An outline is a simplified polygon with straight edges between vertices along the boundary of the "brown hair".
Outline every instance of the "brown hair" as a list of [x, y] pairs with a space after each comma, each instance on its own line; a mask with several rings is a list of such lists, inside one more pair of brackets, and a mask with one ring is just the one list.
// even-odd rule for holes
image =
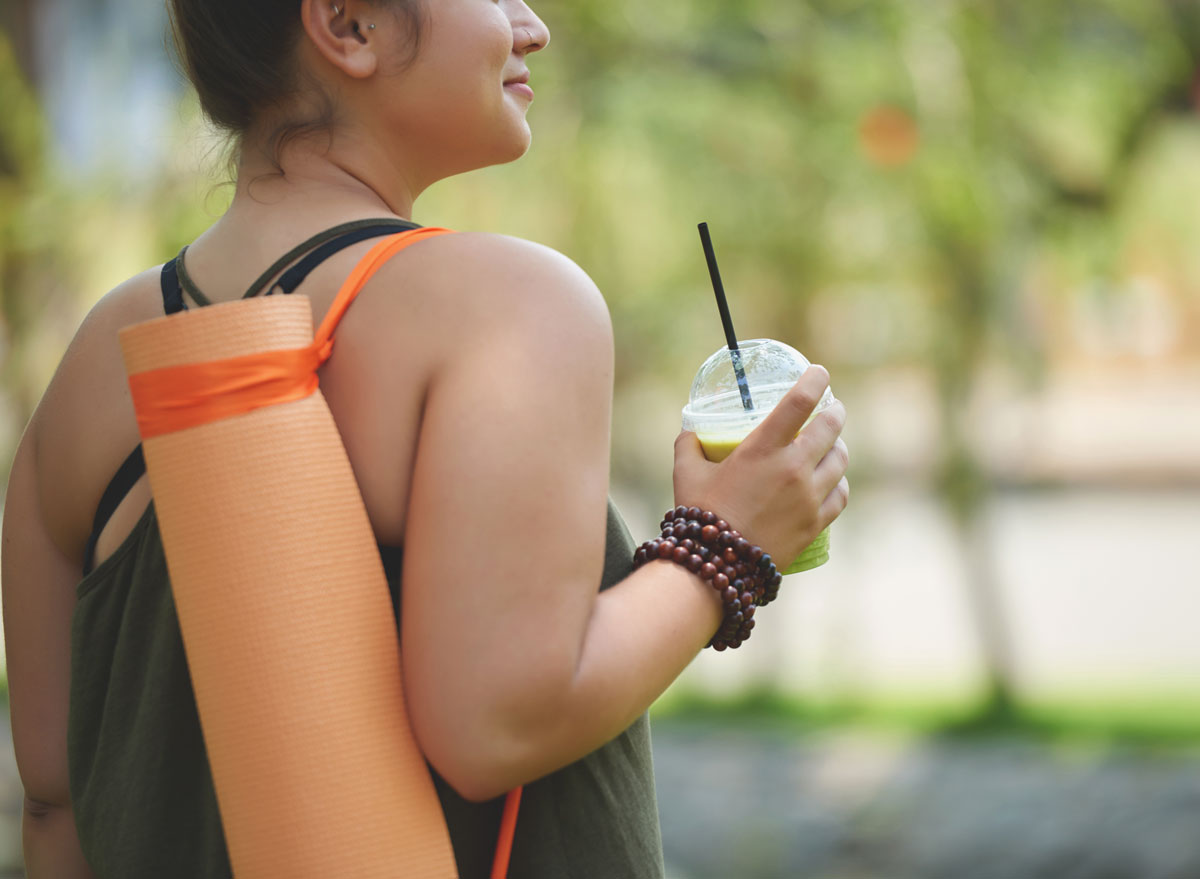
[[[211, 121], [240, 142], [266, 110], [281, 107], [299, 92], [303, 83], [294, 63], [295, 50], [301, 31], [298, 0], [170, 0], [169, 7], [172, 34], [184, 71], [198, 93], [202, 109]], [[269, 145], [277, 159], [282, 146], [297, 137], [329, 129], [334, 119], [332, 100], [323, 95], [323, 109], [315, 118], [284, 120], [270, 136]], [[379, 5], [393, 8], [409, 30], [410, 48], [404, 64], [412, 63], [418, 53], [423, 23], [421, 0], [378, 0]]]

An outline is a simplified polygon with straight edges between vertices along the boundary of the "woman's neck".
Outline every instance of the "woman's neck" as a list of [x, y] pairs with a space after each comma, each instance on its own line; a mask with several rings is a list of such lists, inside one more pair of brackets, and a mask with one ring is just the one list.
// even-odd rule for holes
[[315, 137], [288, 144], [279, 151], [278, 159], [262, 148], [244, 147], [239, 164], [237, 185], [231, 210], [259, 215], [263, 210], [313, 212], [326, 216], [346, 213], [353, 219], [360, 216], [396, 216], [411, 220], [413, 203], [424, 186], [415, 184], [411, 173], [392, 157], [377, 154], [367, 145], [340, 136], [333, 142]]

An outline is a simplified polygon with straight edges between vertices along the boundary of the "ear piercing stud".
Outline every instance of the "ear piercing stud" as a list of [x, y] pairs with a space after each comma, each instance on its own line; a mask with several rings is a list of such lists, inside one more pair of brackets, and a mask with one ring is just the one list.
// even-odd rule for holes
[[[334, 2], [331, 6], [335, 16], [341, 16], [343, 10]], [[376, 28], [376, 24], [371, 23], [366, 26], [367, 31], [374, 31]], [[353, 25], [356, 31], [358, 29], [358, 25], [356, 21]]]

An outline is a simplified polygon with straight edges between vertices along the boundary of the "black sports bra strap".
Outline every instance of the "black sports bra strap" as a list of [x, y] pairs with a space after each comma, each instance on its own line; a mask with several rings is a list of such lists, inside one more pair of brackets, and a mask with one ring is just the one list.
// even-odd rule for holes
[[[393, 218], [381, 218], [342, 224], [318, 234], [287, 253], [256, 280], [243, 298], [257, 295], [261, 288], [299, 257], [303, 257], [299, 263], [287, 270], [271, 288], [290, 294], [317, 265], [345, 247], [366, 239], [418, 228], [417, 224]], [[140, 443], [122, 464], [103, 493], [84, 552], [83, 572], [85, 576], [92, 570], [96, 543], [100, 534], [123, 499], [146, 471]], [[188, 309], [183, 298], [184, 289], [201, 307], [210, 303], [189, 278], [184, 263], [185, 246], [177, 257], [164, 265], [160, 277], [165, 313], [171, 315]]]
[[188, 248], [186, 244], [181, 250], [175, 261], [176, 271], [178, 278], [178, 283], [199, 307], [209, 306], [212, 302], [202, 293], [191, 279], [186, 267], [185, 256]]
[[160, 276], [160, 283], [163, 299], [165, 313], [171, 315], [187, 309], [183, 299], [178, 269], [180, 261], [179, 256], [164, 264]]
[[[290, 250], [277, 260], [252, 283], [242, 297], [247, 298], [258, 295], [269, 282], [300, 257], [304, 256], [307, 262], [307, 270], [299, 271], [299, 266], [293, 267], [288, 274], [295, 271], [290, 289], [284, 288], [284, 292], [291, 293], [316, 265], [341, 249], [359, 241], [396, 232], [420, 228], [418, 224], [396, 218], [380, 218], [354, 221], [335, 226], [311, 237]], [[176, 260], [179, 282], [186, 293], [200, 306], [212, 304], [191, 278], [186, 267], [186, 246]], [[272, 288], [282, 282], [282, 278]]]
[[101, 532], [123, 499], [146, 471], [142, 447], [139, 443], [121, 465], [102, 495], [94, 518], [93, 527], [84, 551], [83, 568], [84, 575], [88, 574], [93, 566], [96, 543]]
[[319, 233], [286, 253], [256, 279], [242, 296], [246, 298], [258, 295], [268, 284], [275, 277], [298, 258], [307, 253], [344, 234], [366, 229], [378, 229], [377, 235], [385, 234], [419, 228], [418, 224], [396, 218], [381, 218], [354, 221], [338, 225]]
[[[319, 246], [289, 269], [268, 289], [264, 295], [270, 295], [277, 290], [285, 294], [291, 294], [299, 286], [312, 270], [329, 257], [346, 247], [367, 239], [395, 233], [403, 230], [391, 224], [369, 226], [347, 232]], [[407, 229], [419, 228], [414, 224], [404, 224]], [[253, 289], [245, 295], [249, 296], [256, 295]]]

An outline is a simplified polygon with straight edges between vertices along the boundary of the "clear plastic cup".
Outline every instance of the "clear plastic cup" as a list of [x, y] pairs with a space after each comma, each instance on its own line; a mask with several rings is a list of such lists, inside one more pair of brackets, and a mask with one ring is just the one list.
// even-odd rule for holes
[[[781, 342], [765, 338], [739, 342], [740, 357], [753, 405], [750, 410], [745, 409], [729, 349], [721, 348], [708, 358], [697, 373], [692, 385], [687, 406], [683, 410], [683, 429], [696, 433], [709, 461], [723, 461], [771, 411], [811, 364], [800, 352]], [[798, 573], [823, 565], [829, 559], [829, 531], [827, 527], [789, 566], [779, 568], [786, 574]], [[831, 389], [827, 389], [809, 420], [835, 402]]]

